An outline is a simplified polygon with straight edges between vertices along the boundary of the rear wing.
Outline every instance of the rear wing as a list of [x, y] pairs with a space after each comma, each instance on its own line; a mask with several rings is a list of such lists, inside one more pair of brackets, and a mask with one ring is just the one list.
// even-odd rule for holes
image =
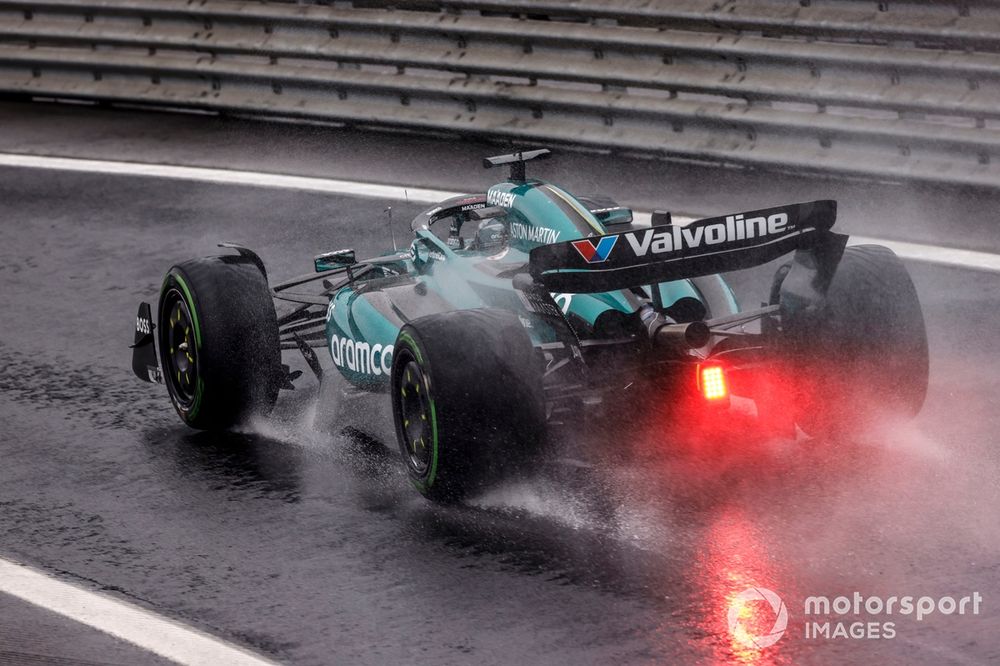
[[806, 255], [796, 257], [797, 263], [809, 263], [826, 282], [831, 278], [848, 237], [830, 232], [836, 218], [837, 203], [831, 200], [820, 200], [703, 219], [685, 226], [663, 225], [537, 247], [530, 252], [529, 271], [535, 282], [539, 282], [550, 292], [584, 293], [609, 291], [747, 268], [766, 263], [792, 251], [800, 251]]

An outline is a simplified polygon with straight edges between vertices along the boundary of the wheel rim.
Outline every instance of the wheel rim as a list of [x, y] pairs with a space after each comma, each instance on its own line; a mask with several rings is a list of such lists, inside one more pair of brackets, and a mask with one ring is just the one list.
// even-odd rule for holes
[[175, 288], [167, 294], [164, 312], [167, 316], [165, 323], [165, 345], [166, 375], [173, 395], [181, 407], [188, 408], [194, 403], [199, 379], [199, 366], [191, 313], [185, 300]]
[[398, 397], [404, 447], [408, 465], [419, 476], [425, 475], [430, 467], [432, 456], [432, 427], [430, 402], [424, 372], [414, 358], [408, 357], [404, 362], [401, 372], [400, 388]]

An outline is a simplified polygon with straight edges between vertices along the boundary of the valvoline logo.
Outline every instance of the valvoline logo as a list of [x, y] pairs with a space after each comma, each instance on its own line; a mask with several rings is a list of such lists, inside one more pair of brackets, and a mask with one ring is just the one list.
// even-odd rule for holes
[[599, 239], [596, 244], [590, 239], [585, 239], [571, 242], [573, 246], [584, 259], [589, 263], [600, 263], [606, 261], [615, 245], [619, 236], [606, 236]]

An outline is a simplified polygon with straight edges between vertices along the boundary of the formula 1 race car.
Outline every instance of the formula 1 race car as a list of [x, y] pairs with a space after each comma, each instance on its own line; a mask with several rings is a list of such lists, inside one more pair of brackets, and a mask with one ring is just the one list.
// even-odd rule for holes
[[[303, 373], [282, 364], [282, 351], [298, 350], [321, 383], [320, 399], [336, 401], [339, 425], [387, 443], [395, 438], [414, 486], [429, 499], [453, 500], [483, 486], [569, 429], [580, 433], [599, 423], [622, 423], [672, 404], [685, 416], [700, 409], [724, 421], [731, 394], [753, 399], [761, 419], [789, 432], [822, 437], [849, 436], [871, 418], [889, 414], [915, 415], [922, 405], [928, 382], [928, 349], [922, 312], [909, 274], [891, 250], [877, 246], [846, 246], [848, 237], [831, 231], [837, 214], [834, 200], [799, 203], [673, 225], [669, 213], [654, 212], [650, 224], [635, 224], [631, 210], [605, 198], [576, 197], [551, 184], [525, 177], [526, 162], [550, 156], [541, 149], [485, 159], [485, 167], [509, 167], [510, 178], [480, 193], [445, 200], [412, 220], [414, 239], [407, 249], [360, 261], [349, 248], [315, 256], [315, 272], [269, 287], [266, 268], [254, 251], [229, 243], [229, 255], [185, 261], [169, 269], [154, 313], [148, 302], [139, 305], [132, 368], [142, 380], [165, 383], [176, 411], [187, 425], [199, 429], [226, 429], [271, 410], [280, 391]], [[722, 273], [775, 261], [788, 253], [756, 309], [741, 311]], [[293, 306], [278, 317], [276, 302]]]

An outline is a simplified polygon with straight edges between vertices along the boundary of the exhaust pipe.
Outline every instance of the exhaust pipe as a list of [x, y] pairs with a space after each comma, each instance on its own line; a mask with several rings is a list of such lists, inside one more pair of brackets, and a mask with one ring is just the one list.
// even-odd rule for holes
[[677, 323], [657, 312], [651, 307], [647, 305], [639, 310], [640, 317], [645, 325], [650, 338], [655, 345], [669, 348], [681, 352], [702, 347], [708, 343], [711, 336], [710, 328], [705, 322], [700, 321], [685, 323]]

